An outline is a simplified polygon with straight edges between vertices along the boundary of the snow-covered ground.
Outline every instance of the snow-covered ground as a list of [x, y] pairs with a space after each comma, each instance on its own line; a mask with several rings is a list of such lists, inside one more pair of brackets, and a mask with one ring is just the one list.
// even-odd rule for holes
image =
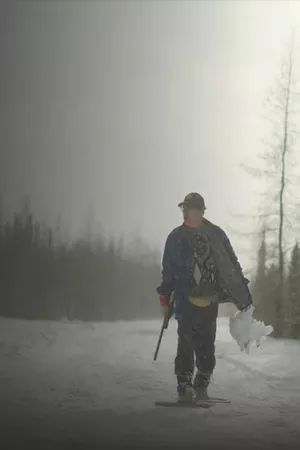
[[218, 405], [209, 410], [193, 410], [156, 408], [153, 404], [156, 399], [169, 399], [175, 396], [175, 378], [173, 374], [173, 361], [176, 348], [176, 322], [172, 321], [164, 336], [157, 362], [152, 361], [161, 321], [102, 323], [95, 324], [40, 322], [0, 319], [0, 435], [0, 449], [15, 448], [65, 449], [96, 448], [132, 448], [136, 446], [140, 448], [198, 448], [206, 449], [231, 447], [260, 449], [267, 448], [291, 448], [300, 449], [300, 342], [267, 338], [263, 340], [260, 348], [252, 347], [250, 355], [243, 354], [229, 335], [228, 319], [220, 318], [216, 345], [217, 364], [210, 390], [211, 395], [226, 397], [232, 399], [232, 404]]

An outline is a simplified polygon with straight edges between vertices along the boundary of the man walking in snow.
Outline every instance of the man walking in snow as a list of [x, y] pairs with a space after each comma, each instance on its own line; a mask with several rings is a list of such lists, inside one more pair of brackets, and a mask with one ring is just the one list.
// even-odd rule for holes
[[[175, 360], [175, 374], [177, 378], [178, 401], [186, 402], [199, 401], [208, 399], [207, 389], [216, 363], [215, 358], [215, 348], [216, 326], [219, 303], [230, 302], [234, 303], [239, 310], [245, 310], [253, 303], [248, 286], [249, 280], [246, 279], [228, 238], [224, 231], [204, 218], [206, 206], [203, 197], [197, 193], [189, 193], [179, 205], [183, 213], [184, 223], [169, 234], [166, 241], [163, 258], [162, 283], [156, 290], [160, 297], [160, 304], [164, 314], [168, 313], [172, 293], [173, 295], [175, 314], [178, 324], [178, 335], [177, 354]], [[195, 356], [197, 372], [193, 380], [195, 362]]]

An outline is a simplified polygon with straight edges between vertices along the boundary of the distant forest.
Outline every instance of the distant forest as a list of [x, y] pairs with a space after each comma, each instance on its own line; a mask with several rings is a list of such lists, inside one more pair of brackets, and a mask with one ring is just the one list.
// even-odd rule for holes
[[[11, 222], [3, 222], [0, 215], [0, 315], [6, 317], [33, 319], [58, 320], [62, 319], [90, 321], [105, 321], [147, 319], [160, 317], [159, 303], [155, 290], [161, 279], [161, 254], [156, 250], [152, 250], [138, 235], [126, 250], [121, 238], [117, 241], [109, 240], [100, 234], [95, 238], [78, 239], [69, 244], [61, 244], [59, 238], [50, 227], [34, 219], [33, 214], [26, 205], [18, 212], [14, 214]], [[267, 265], [267, 246], [264, 236], [258, 252], [256, 273], [251, 284], [256, 309], [255, 316], [266, 323], [275, 325], [275, 300], [278, 290], [278, 265]], [[284, 307], [282, 311], [283, 336], [296, 338], [300, 338], [300, 249], [296, 243], [286, 272], [285, 285]], [[229, 315], [236, 309], [229, 304], [220, 306], [220, 315]]]
[[0, 315], [14, 318], [58, 320], [65, 317], [70, 320], [99, 321], [128, 320], [160, 317], [159, 303], [155, 290], [160, 281], [161, 274], [160, 257], [159, 252], [150, 249], [138, 236], [132, 243], [129, 250], [125, 250], [122, 239], [116, 242], [99, 235], [95, 238], [78, 239], [70, 244], [62, 244], [51, 228], [35, 220], [32, 212], [27, 205], [14, 215], [10, 222], [0, 221]]
[[281, 337], [296, 338], [300, 339], [300, 249], [297, 241], [294, 245], [291, 254], [284, 271], [283, 289], [281, 295], [280, 283], [280, 270], [279, 263], [274, 261], [270, 263], [270, 249], [267, 244], [266, 239], [266, 235], [263, 231], [261, 241], [257, 256], [257, 263], [256, 272], [252, 281], [252, 290], [255, 308], [254, 315], [256, 319], [262, 320], [267, 324], [276, 325], [276, 300], [280, 294], [282, 305], [280, 317], [281, 323]]

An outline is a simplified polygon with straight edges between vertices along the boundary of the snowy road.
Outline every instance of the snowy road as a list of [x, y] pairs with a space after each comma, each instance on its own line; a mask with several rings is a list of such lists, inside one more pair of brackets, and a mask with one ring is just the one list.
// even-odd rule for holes
[[217, 355], [217, 365], [210, 391], [212, 395], [229, 397], [233, 404], [215, 406], [210, 410], [157, 409], [153, 405], [154, 399], [168, 399], [175, 395], [175, 379], [173, 373], [173, 361], [176, 344], [176, 323], [173, 321], [163, 340], [158, 362], [151, 361], [161, 322], [147, 322], [103, 324], [36, 322], [0, 319], [0, 389], [1, 413], [0, 428], [1, 448], [62, 449], [126, 448], [138, 447], [143, 448], [202, 448], [207, 449], [224, 448], [228, 446], [246, 449], [283, 448], [300, 448], [300, 342], [282, 340], [276, 341], [267, 337], [260, 348], [253, 347], [249, 356], [242, 354], [228, 332], [228, 319], [219, 319], [216, 347]]

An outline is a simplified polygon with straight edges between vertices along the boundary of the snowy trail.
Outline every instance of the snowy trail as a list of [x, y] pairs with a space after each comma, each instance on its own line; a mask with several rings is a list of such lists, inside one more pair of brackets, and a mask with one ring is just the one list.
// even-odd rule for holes
[[154, 351], [161, 323], [157, 321], [128, 323], [124, 322], [90, 324], [72, 323], [36, 322], [0, 319], [0, 398], [2, 409], [0, 424], [1, 441], [7, 443], [5, 448], [70, 448], [108, 448], [109, 444], [115, 448], [133, 447], [183, 447], [222, 448], [226, 445], [248, 448], [300, 448], [300, 342], [267, 338], [258, 349], [254, 346], [250, 355], [242, 354], [228, 332], [228, 319], [219, 319], [216, 347], [217, 365], [210, 391], [212, 395], [231, 398], [232, 404], [215, 406], [210, 410], [172, 410], [155, 408], [152, 403], [157, 399], [171, 399], [175, 394], [175, 381], [173, 373], [173, 360], [176, 347], [176, 324], [173, 320], [165, 334], [157, 362], [152, 361]]

